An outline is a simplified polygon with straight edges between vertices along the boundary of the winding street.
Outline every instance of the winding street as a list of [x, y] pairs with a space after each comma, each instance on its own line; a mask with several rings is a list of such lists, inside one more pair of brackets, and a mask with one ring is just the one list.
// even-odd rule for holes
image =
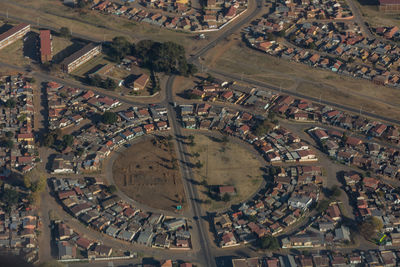
[[[198, 263], [202, 266], [217, 266], [215, 257], [234, 255], [242, 256], [261, 255], [249, 248], [219, 249], [210, 238], [207, 212], [203, 210], [198, 197], [197, 187], [190, 181], [194, 178], [190, 163], [189, 155], [183, 138], [182, 129], [177, 120], [177, 115], [173, 106], [174, 100], [173, 87], [176, 76], [172, 75], [168, 78], [165, 88], [165, 95], [159, 104], [167, 106], [170, 124], [178, 159], [189, 208], [185, 215], [191, 219], [194, 250], [189, 252], [179, 252], [146, 248], [120, 241], [88, 228], [65, 212], [52, 196], [47, 191], [43, 196], [43, 210], [47, 211], [55, 209], [61, 218], [79, 232], [84, 233], [90, 238], [103, 241], [117, 248], [125, 250], [129, 249], [141, 252], [148, 256], [186, 260]], [[261, 12], [263, 0], [249, 0], [249, 8], [237, 21], [219, 32], [217, 37], [212, 40], [205, 46], [201, 48], [187, 60], [200, 67], [199, 59], [222, 40], [239, 30]], [[209, 73], [233, 80], [239, 80], [262, 89], [271, 90], [287, 94], [328, 105], [347, 111], [358, 113], [357, 109], [332, 102], [317, 99], [299, 93], [276, 87], [266, 83], [217, 70], [209, 69]], [[136, 106], [143, 106], [143, 102], [137, 102], [101, 89], [85, 86], [70, 79], [55, 77], [40, 71], [33, 71], [29, 74], [41, 82], [52, 80], [68, 86], [92, 90], [100, 94], [115, 98], [125, 103]], [[362, 112], [365, 116], [393, 123], [400, 124], [400, 120], [389, 118], [368, 112]], [[16, 69], [24, 73], [25, 69], [5, 62], [0, 62], [0, 67]], [[349, 4], [357, 20], [361, 19], [357, 16], [358, 9], [354, 5], [353, 0], [349, 0]], [[9, 16], [13, 19], [28, 23], [36, 24], [32, 21]], [[124, 195], [119, 190], [118, 194], [125, 200], [131, 203], [131, 199]], [[38, 27], [45, 27], [58, 32], [53, 26], [39, 24]], [[74, 33], [74, 37], [89, 40], [86, 36]], [[147, 210], [153, 210], [138, 203], [133, 204]], [[109, 172], [106, 176], [111, 179], [107, 181], [112, 184], [112, 177]], [[366, 27], [365, 23], [359, 22], [361, 28]], [[0, 12], [0, 16], [6, 17], [6, 14]], [[108, 172], [113, 169], [108, 165]], [[93, 40], [89, 41], [100, 42], [102, 40]], [[48, 224], [47, 218], [44, 223]], [[113, 160], [109, 159], [111, 165]], [[113, 156], [118, 155], [114, 152]]]

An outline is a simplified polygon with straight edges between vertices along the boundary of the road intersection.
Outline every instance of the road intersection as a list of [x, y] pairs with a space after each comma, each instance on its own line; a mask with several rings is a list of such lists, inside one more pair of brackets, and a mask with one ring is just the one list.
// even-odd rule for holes
[[[200, 263], [205, 266], [217, 266], [214, 258], [218, 257], [232, 255], [245, 255], [256, 254], [258, 253], [248, 248], [231, 249], [225, 250], [218, 249], [210, 238], [207, 213], [203, 210], [201, 205], [198, 201], [198, 194], [196, 186], [190, 182], [193, 178], [193, 174], [188, 156], [187, 148], [183, 139], [183, 133], [178, 121], [176, 111], [173, 105], [175, 98], [173, 92], [174, 81], [176, 77], [173, 75], [168, 78], [162, 98], [160, 102], [155, 104], [161, 104], [167, 106], [170, 125], [171, 123], [171, 133], [174, 137], [176, 149], [185, 189], [189, 203], [189, 210], [186, 215], [191, 219], [195, 236], [194, 240], [194, 250], [190, 252], [179, 253], [175, 252], [150, 249], [134, 245], [127, 246], [126, 243], [118, 241], [93, 230], [89, 230], [76, 220], [70, 216], [56, 203], [54, 198], [45, 192], [43, 198], [45, 213], [52, 209], [49, 205], [57, 205], [57, 211], [63, 220], [68, 221], [74, 229], [85, 232], [88, 236], [100, 240], [105, 240], [110, 244], [119, 248], [130, 249], [141, 252], [148, 256], [188, 260]], [[249, 1], [249, 9], [242, 15], [238, 21], [230, 25], [220, 33], [215, 39], [211, 41], [205, 46], [201, 48], [188, 59], [189, 62], [200, 66], [199, 59], [218, 44], [218, 43], [239, 30], [261, 12], [262, 0], [255, 1]], [[209, 69], [209, 73], [218, 75], [230, 80], [241, 80], [250, 85], [260, 88], [279, 92], [306, 99], [328, 105], [347, 111], [358, 113], [356, 109], [336, 103], [325, 101], [273, 86], [263, 82], [241, 77], [237, 75], [216, 70]], [[52, 80], [65, 85], [73, 87], [79, 87], [93, 90], [103, 95], [115, 98], [125, 103], [136, 106], [145, 106], [142, 102], [133, 100], [127, 97], [120, 96], [103, 90], [85, 86], [72, 80], [53, 76], [49, 74], [39, 71], [33, 71], [29, 74], [41, 82]], [[400, 120], [392, 119], [368, 112], [363, 111], [364, 115], [377, 119], [393, 123], [400, 124]], [[15, 69], [22, 72], [27, 70], [5, 62], [0, 62], [0, 67]], [[20, 19], [16, 17], [10, 17], [14, 19], [29, 23], [36, 23], [31, 21]], [[55, 31], [59, 30], [45, 25], [38, 25]], [[74, 33], [74, 36], [85, 39], [85, 36]], [[101, 42], [101, 40], [88, 40], [91, 41]], [[6, 15], [0, 13], [0, 17]], [[47, 218], [44, 222], [48, 224]]]

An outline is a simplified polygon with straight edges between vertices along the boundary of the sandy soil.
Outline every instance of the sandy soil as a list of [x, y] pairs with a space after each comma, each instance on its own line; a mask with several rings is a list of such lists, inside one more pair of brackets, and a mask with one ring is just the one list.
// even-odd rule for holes
[[120, 157], [115, 162], [113, 168], [114, 179], [116, 184], [126, 195], [139, 202], [158, 209], [169, 210], [175, 210], [177, 205], [183, 205], [185, 201], [185, 194], [178, 167], [173, 168], [173, 164], [172, 159], [175, 158], [175, 152], [173, 146], [169, 146], [167, 140], [155, 143], [155, 139], [151, 139], [135, 144], [131, 147], [122, 153]]

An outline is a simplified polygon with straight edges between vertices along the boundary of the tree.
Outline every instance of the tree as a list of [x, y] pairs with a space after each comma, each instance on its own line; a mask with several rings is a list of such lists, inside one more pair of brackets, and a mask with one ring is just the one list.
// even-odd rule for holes
[[197, 152], [196, 152], [192, 155], [196, 158], [197, 158], [201, 155]]
[[3, 141], [3, 146], [7, 148], [12, 149], [14, 147], [14, 143], [11, 139], [7, 139]]
[[195, 165], [196, 166], [194, 167], [199, 169], [203, 167], [203, 164], [199, 161], [197, 161]]
[[37, 81], [32, 77], [27, 77], [25, 78], [26, 82], [30, 83], [34, 83]]
[[259, 246], [263, 249], [271, 250], [275, 250], [280, 248], [279, 241], [274, 237], [270, 235], [268, 235], [263, 237], [258, 240]]
[[329, 200], [324, 199], [320, 201], [319, 202], [317, 206], [317, 210], [320, 214], [321, 213], [327, 210], [329, 206], [330, 202]]
[[162, 43], [149, 40], [142, 40], [137, 43], [133, 52], [134, 55], [142, 60], [144, 66], [156, 72], [163, 72], [169, 74], [173, 73], [183, 75], [191, 75], [196, 72], [195, 66], [191, 66], [187, 62], [185, 54], [185, 50], [183, 46], [179, 44], [172, 42], [166, 42]]
[[231, 200], [231, 196], [227, 193], [226, 193], [222, 196], [221, 200], [225, 202], [229, 202]]
[[107, 192], [111, 193], [109, 194], [114, 194], [117, 190], [116, 186], [115, 185], [111, 185], [107, 187]]
[[336, 198], [340, 197], [341, 193], [340, 188], [337, 186], [335, 185], [331, 187], [330, 192], [331, 196], [335, 198]]
[[263, 121], [257, 125], [254, 131], [254, 133], [258, 136], [263, 136], [267, 134], [271, 127], [270, 123], [266, 120]]
[[46, 134], [43, 140], [43, 145], [47, 147], [49, 147], [53, 145], [55, 140], [55, 135], [53, 133], [50, 133]]
[[5, 204], [5, 208], [8, 213], [11, 209], [11, 207], [18, 203], [19, 197], [19, 193], [13, 189], [10, 189], [8, 188], [4, 190], [2, 196], [1, 194], [1, 198], [2, 202]]
[[373, 216], [374, 217], [370, 217], [363, 222], [361, 224], [359, 228], [361, 234], [368, 240], [369, 240], [375, 236], [377, 232], [381, 231], [383, 227], [383, 222], [379, 219], [377, 217]]
[[31, 180], [29, 176], [25, 175], [24, 177], [24, 181], [22, 182], [24, 182], [24, 186], [28, 189], [32, 188], [31, 187]]
[[79, 8], [83, 8], [87, 7], [89, 3], [88, 2], [87, 0], [78, 0], [76, 4], [76, 7]]
[[16, 102], [14, 98], [12, 98], [8, 99], [5, 103], [5, 106], [8, 108], [15, 108], [16, 104]]
[[5, 134], [5, 135], [7, 138], [11, 138], [14, 137], [14, 133], [10, 131], [7, 131]]
[[113, 112], [107, 111], [105, 112], [104, 112], [101, 119], [103, 123], [108, 124], [113, 124], [117, 122], [118, 118], [117, 114]]
[[67, 27], [61, 27], [59, 31], [61, 37], [68, 38], [72, 37], [71, 36], [71, 32], [69, 28]]
[[108, 48], [106, 51], [107, 55], [113, 60], [117, 62], [120, 62], [127, 54], [131, 54], [132, 48], [132, 46], [126, 38], [122, 36], [116, 36], [118, 37], [114, 37]]
[[74, 139], [75, 138], [71, 135], [64, 135], [63, 138], [63, 146], [66, 147], [72, 146]]

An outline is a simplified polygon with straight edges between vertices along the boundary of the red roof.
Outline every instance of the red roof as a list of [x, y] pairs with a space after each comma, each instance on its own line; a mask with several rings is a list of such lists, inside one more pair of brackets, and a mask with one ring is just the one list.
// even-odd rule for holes
[[50, 30], [41, 30], [40, 33], [40, 47], [41, 57], [44, 58], [51, 58], [52, 53], [51, 44], [51, 37]]
[[220, 186], [219, 188], [220, 194], [231, 193], [235, 193], [235, 188], [232, 186]]

